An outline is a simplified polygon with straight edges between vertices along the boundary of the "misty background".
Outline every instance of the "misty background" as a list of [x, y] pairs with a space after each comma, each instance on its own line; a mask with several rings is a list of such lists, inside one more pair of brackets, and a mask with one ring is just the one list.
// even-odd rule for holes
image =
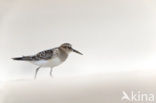
[[[0, 76], [1, 86], [5, 82], [8, 88], [20, 88], [12, 85], [16, 84], [16, 82], [12, 84], [12, 80], [30, 80], [30, 91], [38, 84], [33, 84], [34, 71], [37, 67], [29, 63], [10, 60], [13, 57], [35, 54], [40, 51], [58, 46], [66, 42], [73, 44], [73, 48], [77, 49], [85, 55], [81, 56], [74, 53], [71, 54], [65, 63], [55, 68], [53, 73], [55, 81], [65, 81], [72, 80], [71, 84], [77, 83], [77, 86], [73, 85], [73, 90], [75, 92], [70, 91], [72, 93], [76, 92], [75, 89], [85, 82], [85, 78], [87, 79], [86, 85], [90, 87], [96, 89], [91, 93], [96, 94], [101, 94], [102, 98], [107, 96], [102, 95], [105, 91], [99, 93], [96, 90], [103, 90], [112, 89], [109, 85], [122, 84], [118, 87], [122, 90], [122, 85], [127, 81], [132, 81], [124, 88], [130, 88], [132, 84], [138, 83], [143, 85], [151, 90], [154, 90], [156, 75], [156, 9], [156, 0], [0, 0], [0, 46], [1, 50], [0, 57]], [[52, 81], [49, 76], [49, 68], [41, 68], [37, 78], [43, 82], [42, 79], [45, 78]], [[91, 87], [89, 85], [89, 81], [93, 82], [98, 88]], [[56, 82], [56, 85], [48, 88], [52, 90], [60, 84]], [[6, 89], [8, 94], [12, 91], [17, 89]], [[149, 84], [140, 81], [150, 81], [148, 88], [145, 84]], [[80, 92], [80, 94], [75, 96], [83, 97]], [[103, 86], [108, 83], [108, 88]], [[7, 102], [4, 103], [19, 103], [17, 102]], [[42, 85], [39, 90], [45, 88]], [[102, 82], [96, 83], [97, 79]], [[123, 83], [121, 78], [125, 78]], [[136, 89], [137, 84], [133, 86]], [[116, 91], [111, 93], [115, 95]], [[64, 90], [67, 88], [60, 87]], [[90, 95], [87, 100], [92, 97]], [[66, 83], [62, 82], [61, 85]], [[79, 82], [76, 82], [77, 78]], [[115, 78], [117, 78], [117, 83]], [[105, 99], [100, 99], [101, 101]]]

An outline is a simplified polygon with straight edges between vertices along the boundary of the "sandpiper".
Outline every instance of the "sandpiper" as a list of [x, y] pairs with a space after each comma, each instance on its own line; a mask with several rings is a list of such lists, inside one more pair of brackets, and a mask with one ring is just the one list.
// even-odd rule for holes
[[67, 58], [70, 52], [74, 52], [79, 54], [82, 55], [83, 55], [82, 53], [72, 48], [72, 45], [69, 43], [65, 43], [60, 46], [55, 48], [54, 48], [42, 51], [34, 55], [29, 56], [17, 57], [11, 59], [16, 60], [27, 61], [36, 65], [39, 66], [35, 71], [34, 80], [36, 77], [38, 72], [41, 67], [50, 67], [50, 75], [52, 78], [52, 72], [54, 67], [59, 65], [64, 62]]

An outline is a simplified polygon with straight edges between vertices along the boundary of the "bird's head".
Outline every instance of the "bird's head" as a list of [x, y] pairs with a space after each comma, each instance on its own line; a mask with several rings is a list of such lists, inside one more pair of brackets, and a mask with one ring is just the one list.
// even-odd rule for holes
[[59, 48], [66, 52], [67, 53], [73, 52], [78, 53], [78, 54], [83, 55], [82, 53], [77, 50], [73, 49], [71, 44], [69, 43], [66, 43], [62, 44]]

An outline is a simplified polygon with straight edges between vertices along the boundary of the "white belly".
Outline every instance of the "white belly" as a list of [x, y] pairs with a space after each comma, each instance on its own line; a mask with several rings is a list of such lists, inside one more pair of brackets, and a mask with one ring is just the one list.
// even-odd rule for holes
[[30, 62], [38, 66], [47, 67], [54, 67], [62, 63], [63, 62], [59, 59], [61, 58], [56, 57], [54, 58], [53, 58], [49, 60], [42, 60]]

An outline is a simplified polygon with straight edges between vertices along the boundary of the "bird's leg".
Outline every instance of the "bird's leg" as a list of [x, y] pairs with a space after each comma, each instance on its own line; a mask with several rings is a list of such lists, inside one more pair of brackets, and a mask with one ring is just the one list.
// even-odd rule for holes
[[50, 76], [53, 77], [52, 72], [53, 72], [53, 68], [51, 66], [50, 71]]
[[36, 79], [37, 74], [40, 68], [39, 66], [35, 71], [35, 74], [34, 79]]

